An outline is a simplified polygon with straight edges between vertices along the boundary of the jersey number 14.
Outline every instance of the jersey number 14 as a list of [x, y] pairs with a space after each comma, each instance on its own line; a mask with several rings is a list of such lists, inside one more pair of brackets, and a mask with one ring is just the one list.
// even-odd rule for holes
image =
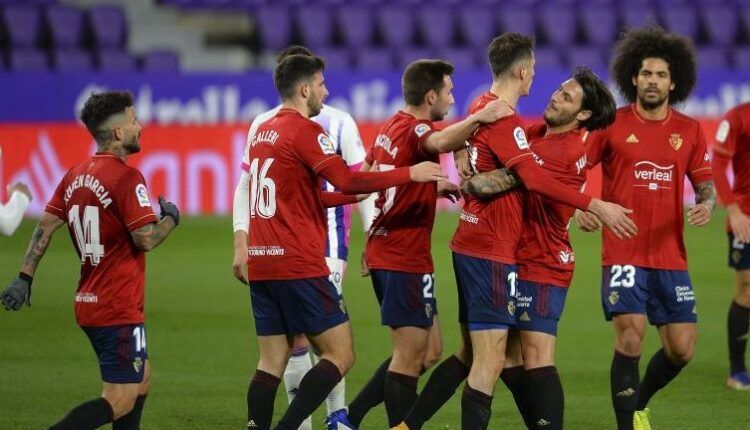
[[82, 219], [79, 205], [73, 205], [69, 211], [68, 216], [68, 222], [73, 229], [76, 243], [82, 262], [85, 263], [88, 258], [92, 265], [96, 266], [100, 263], [105, 251], [100, 239], [100, 233], [99, 210], [98, 206], [85, 206]]

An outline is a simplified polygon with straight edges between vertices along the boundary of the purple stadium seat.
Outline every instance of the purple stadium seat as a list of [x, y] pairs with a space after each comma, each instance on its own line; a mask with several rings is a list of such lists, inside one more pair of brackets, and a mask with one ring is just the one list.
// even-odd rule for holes
[[254, 15], [256, 24], [258, 27], [263, 47], [266, 50], [277, 51], [289, 45], [291, 38], [292, 23], [288, 8], [284, 6], [268, 5], [259, 7]]
[[125, 16], [123, 10], [117, 6], [105, 6], [94, 7], [88, 11], [89, 19], [93, 33], [95, 45], [101, 48], [120, 48], [124, 46], [126, 37], [127, 25]]
[[83, 13], [78, 9], [72, 7], [59, 5], [53, 5], [46, 8], [46, 18], [49, 28], [52, 44], [57, 47], [71, 48], [82, 45], [83, 39]]
[[580, 15], [583, 33], [585, 33], [588, 44], [600, 46], [610, 46], [617, 36], [618, 28], [617, 16], [615, 10], [610, 6], [594, 4], [580, 9]]
[[336, 70], [349, 69], [351, 66], [350, 55], [347, 49], [343, 48], [322, 48], [314, 50], [314, 53], [324, 59], [326, 63], [326, 69], [332, 69]]
[[709, 42], [716, 44], [730, 45], [734, 43], [738, 34], [738, 22], [735, 7], [728, 5], [712, 5], [704, 8], [702, 14], [704, 26], [706, 30]]
[[624, 4], [621, 9], [620, 14], [622, 21], [622, 25], [628, 28], [641, 27], [658, 23], [657, 15], [653, 8], [647, 6]]
[[39, 40], [41, 24], [41, 20], [38, 7], [26, 4], [11, 4], [6, 6], [3, 12], [3, 16], [9, 42], [12, 47], [25, 48], [29, 48], [35, 46]]
[[736, 47], [733, 52], [733, 64], [735, 69], [741, 70], [745, 70], [750, 71], [750, 47]]
[[557, 69], [562, 68], [561, 57], [560, 59], [559, 49], [555, 48], [545, 48], [536, 48], [534, 53], [536, 62], [536, 68], [541, 69]]
[[547, 44], [557, 46], [568, 46], [575, 43], [576, 35], [576, 18], [572, 8], [564, 6], [552, 4], [541, 8], [538, 13], [540, 26], [546, 36]]
[[496, 35], [495, 28], [495, 22], [493, 14], [487, 12], [487, 6], [481, 6], [469, 4], [463, 5], [457, 10], [458, 14], [459, 26], [464, 38], [468, 45], [478, 47], [486, 47], [490, 40]]
[[698, 22], [698, 18], [695, 9], [690, 5], [685, 4], [678, 7], [672, 7], [668, 4], [662, 8], [662, 20], [669, 31], [694, 39], [697, 37], [699, 29]]
[[445, 60], [451, 63], [456, 70], [476, 70], [478, 63], [478, 52], [473, 48], [445, 48], [437, 52], [437, 57]]
[[425, 48], [415, 48], [411, 47], [404, 49], [400, 49], [395, 52], [396, 61], [396, 65], [400, 70], [404, 69], [407, 65], [416, 60], [420, 59], [424, 59], [435, 58], [431, 49]]
[[359, 5], [343, 5], [338, 12], [337, 19], [340, 30], [346, 45], [352, 47], [360, 47], [370, 45], [373, 33], [373, 19], [371, 11], [366, 7]]
[[170, 71], [179, 71], [179, 59], [176, 53], [169, 51], [158, 50], [150, 52], [143, 56], [142, 65], [143, 70], [148, 71], [157, 71], [161, 72]]
[[71, 48], [63, 48], [53, 51], [52, 60], [54, 69], [58, 71], [69, 72], [74, 72], [89, 71], [93, 69], [93, 60], [89, 51]]
[[10, 50], [9, 61], [9, 68], [15, 71], [45, 71], [49, 69], [48, 59], [44, 52], [40, 50], [31, 48], [18, 48]]
[[606, 69], [607, 65], [604, 54], [600, 48], [596, 47], [574, 47], [569, 49], [567, 53], [568, 66], [571, 68], [578, 66], [586, 66], [592, 69], [601, 71]]
[[385, 44], [392, 47], [399, 46], [407, 46], [412, 44], [414, 24], [411, 8], [397, 5], [387, 5], [381, 7], [376, 10], [378, 28]]
[[454, 37], [454, 30], [453, 11], [447, 7], [437, 5], [424, 8], [419, 8], [416, 16], [417, 22], [426, 45], [432, 47], [443, 47], [452, 44]]
[[393, 70], [393, 59], [391, 50], [386, 48], [372, 48], [370, 49], [353, 51], [356, 60], [356, 64], [359, 69], [369, 71], [378, 70], [376, 71]]
[[113, 71], [119, 71], [128, 72], [137, 70], [137, 65], [135, 59], [126, 52], [113, 50], [103, 50], [98, 52], [98, 66], [100, 70]]
[[531, 9], [523, 7], [504, 8], [498, 8], [497, 15], [498, 21], [503, 32], [514, 32], [526, 34], [532, 34], [535, 32], [534, 19]]
[[301, 6], [297, 11], [296, 17], [297, 27], [299, 30], [302, 41], [304, 45], [314, 50], [318, 48], [330, 46], [332, 42], [333, 28], [332, 12], [327, 8], [318, 4], [313, 5]]
[[697, 49], [698, 68], [704, 70], [721, 70], [729, 68], [729, 60], [726, 49], [720, 46], [718, 47], [702, 47]]

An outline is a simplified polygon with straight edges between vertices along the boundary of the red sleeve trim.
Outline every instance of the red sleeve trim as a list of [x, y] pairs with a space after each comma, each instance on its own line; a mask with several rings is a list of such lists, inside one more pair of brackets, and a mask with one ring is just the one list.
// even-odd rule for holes
[[64, 210], [60, 208], [55, 207], [49, 204], [47, 204], [44, 211], [59, 218], [64, 221], [65, 221], [65, 219]]
[[529, 152], [528, 152], [521, 154], [514, 157], [508, 160], [504, 165], [506, 169], [509, 169], [523, 161], [525, 157], [531, 157], [533, 153]]
[[159, 222], [155, 214], [151, 213], [144, 216], [127, 224], [128, 231], [131, 232], [148, 224]]
[[729, 150], [721, 146], [715, 145], [713, 147], [713, 151], [715, 155], [717, 154], [725, 157], [730, 158], [734, 156], [734, 151]]
[[336, 159], [338, 156], [333, 155], [326, 158], [322, 160], [316, 165], [313, 167], [313, 171], [317, 174], [317, 173], [325, 168], [326, 164], [332, 160]]

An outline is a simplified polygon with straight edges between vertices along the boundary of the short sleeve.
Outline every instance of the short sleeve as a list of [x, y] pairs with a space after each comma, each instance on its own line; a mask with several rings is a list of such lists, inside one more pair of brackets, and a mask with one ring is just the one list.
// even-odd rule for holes
[[688, 176], [692, 184], [699, 183], [711, 179], [712, 175], [710, 160], [710, 156], [707, 150], [706, 136], [700, 124], [698, 124], [697, 129], [696, 143], [690, 156], [688, 171]]
[[353, 166], [362, 163], [365, 159], [365, 150], [356, 124], [353, 118], [350, 115], [346, 114], [342, 116], [342, 126], [339, 137], [340, 141], [340, 152], [347, 166]]
[[586, 156], [588, 167], [591, 168], [595, 166], [601, 162], [604, 156], [607, 139], [607, 133], [603, 130], [596, 130], [585, 134]]
[[64, 193], [65, 193], [65, 186], [69, 172], [66, 172], [57, 187], [52, 196], [46, 205], [45, 212], [52, 214], [63, 220], [66, 220]]
[[524, 127], [518, 119], [494, 122], [487, 130], [488, 134], [487, 143], [490, 149], [500, 160], [507, 169], [511, 169], [514, 166], [532, 155]]
[[409, 138], [415, 141], [417, 146], [423, 154], [428, 154], [428, 151], [425, 151], [424, 145], [430, 135], [431, 135], [437, 131], [431, 121], [419, 120], [414, 123], [411, 127], [413, 128], [409, 132]]
[[713, 147], [713, 150], [715, 154], [729, 158], [733, 157], [735, 152], [739, 133], [741, 128], [734, 111], [730, 111], [722, 120], [719, 124], [717, 130]]
[[336, 153], [334, 145], [327, 133], [316, 123], [310, 122], [310, 124], [299, 131], [299, 134], [292, 140], [297, 154], [307, 166], [317, 173], [317, 172], [323, 168], [326, 161], [338, 157]]
[[129, 231], [133, 231], [148, 224], [159, 221], [158, 220], [152, 209], [149, 194], [143, 177], [140, 172], [134, 169], [129, 169], [118, 185], [116, 199], [121, 219]]

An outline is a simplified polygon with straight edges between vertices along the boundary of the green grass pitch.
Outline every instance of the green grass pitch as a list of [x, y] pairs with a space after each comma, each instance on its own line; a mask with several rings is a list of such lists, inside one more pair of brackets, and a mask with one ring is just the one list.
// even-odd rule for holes
[[[153, 364], [152, 390], [144, 411], [143, 430], [195, 429], [245, 429], [245, 390], [258, 355], [247, 290], [231, 277], [232, 227], [229, 218], [188, 218], [165, 244], [148, 256], [147, 293], [148, 350]], [[100, 394], [98, 366], [87, 339], [74, 323], [73, 300], [79, 265], [66, 231], [59, 231], [41, 265], [34, 284], [33, 307], [14, 314], [0, 309], [0, 430], [43, 429], [60, 419], [71, 407]], [[709, 228], [686, 230], [691, 273], [697, 290], [700, 334], [695, 358], [677, 380], [652, 399], [652, 424], [655, 429], [697, 429], [750, 428], [749, 393], [733, 392], [724, 387], [727, 370], [725, 319], [733, 288], [733, 274], [726, 266], [726, 238], [723, 228], [723, 213], [717, 213]], [[609, 367], [613, 349], [612, 328], [603, 320], [599, 296], [599, 237], [574, 231], [578, 268], [560, 328], [558, 364], [566, 394], [566, 429], [614, 429], [609, 393]], [[343, 286], [355, 333], [357, 363], [347, 378], [347, 399], [351, 399], [389, 352], [388, 331], [379, 325], [379, 314], [369, 280], [358, 277], [358, 259], [354, 258]], [[456, 295], [447, 243], [455, 228], [456, 214], [438, 214], [433, 243], [440, 314], [445, 340], [445, 357], [457, 346]], [[35, 222], [28, 220], [13, 238], [0, 238], [0, 279], [3, 288], [15, 275]], [[522, 429], [522, 423], [502, 382], [496, 392], [491, 428]], [[458, 394], [425, 427], [429, 429], [459, 429], [459, 398]], [[363, 424], [362, 429], [386, 429], [383, 407], [374, 409]], [[658, 335], [650, 328], [641, 369], [658, 346]], [[352, 255], [358, 256], [362, 246], [362, 233], [355, 231], [352, 238]], [[276, 402], [276, 420], [284, 409], [287, 401], [281, 389]], [[322, 428], [323, 411], [315, 415], [315, 428]]]

